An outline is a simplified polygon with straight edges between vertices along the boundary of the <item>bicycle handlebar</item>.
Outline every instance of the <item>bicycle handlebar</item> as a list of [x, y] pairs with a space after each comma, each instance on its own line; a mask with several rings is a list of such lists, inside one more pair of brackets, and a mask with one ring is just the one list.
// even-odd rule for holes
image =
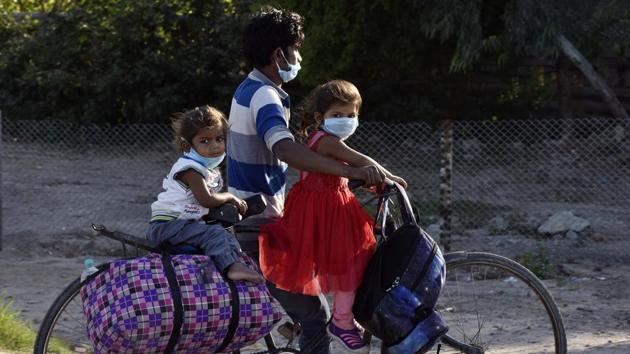
[[[237, 223], [241, 220], [238, 209], [234, 204], [227, 203], [215, 208], [211, 208], [203, 218], [204, 221], [209, 222], [217, 221], [227, 226]], [[242, 216], [244, 218], [262, 213], [266, 207], [266, 202], [260, 193], [259, 194], [243, 199], [247, 205], [247, 212]]]
[[[348, 182], [348, 188], [351, 190], [364, 186], [365, 182], [364, 180], [356, 179], [350, 179]], [[387, 178], [384, 180], [384, 184], [385, 184], [389, 186], [395, 185], [393, 181]]]

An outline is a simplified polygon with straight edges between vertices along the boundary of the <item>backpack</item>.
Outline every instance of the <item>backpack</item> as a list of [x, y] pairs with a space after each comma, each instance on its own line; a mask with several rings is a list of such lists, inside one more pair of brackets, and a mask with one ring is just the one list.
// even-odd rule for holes
[[[376, 233], [381, 235], [375, 252], [366, 269], [364, 278], [358, 289], [353, 308], [354, 317], [363, 327], [382, 340], [386, 347], [393, 347], [402, 342], [413, 332], [422, 332], [426, 340], [414, 344], [413, 353], [424, 348], [428, 349], [438, 337], [446, 332], [447, 328], [439, 314], [433, 311], [445, 280], [445, 261], [437, 244], [416, 222], [409, 202], [401, 187], [394, 186], [395, 196], [387, 198], [378, 206], [380, 226]], [[387, 234], [389, 219], [387, 214], [392, 202], [398, 202], [401, 220], [393, 232]]]

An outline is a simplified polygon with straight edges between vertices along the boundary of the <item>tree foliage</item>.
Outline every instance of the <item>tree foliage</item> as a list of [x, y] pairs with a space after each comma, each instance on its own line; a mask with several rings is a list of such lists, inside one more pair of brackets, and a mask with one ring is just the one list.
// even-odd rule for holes
[[[502, 112], [525, 114], [542, 106], [550, 80], [544, 73], [534, 72], [528, 81], [516, 75], [518, 61], [523, 57], [552, 58], [560, 53], [555, 39], [561, 34], [567, 37], [588, 57], [596, 57], [605, 49], [626, 57], [630, 38], [630, 4], [625, 0], [423, 0], [405, 1], [383, 0], [273, 0], [269, 1], [251, 0], [13, 0], [0, 2], [0, 107], [5, 117], [35, 119], [60, 118], [83, 122], [143, 122], [164, 121], [173, 112], [203, 104], [215, 105], [224, 111], [228, 109], [233, 91], [244, 74], [241, 50], [242, 20], [262, 5], [269, 4], [296, 11], [305, 16], [306, 43], [302, 52], [304, 60], [298, 79], [286, 86], [296, 103], [312, 86], [333, 78], [346, 78], [358, 86], [364, 98], [363, 118], [391, 121], [432, 119], [440, 111], [472, 118], [487, 118]], [[483, 86], [483, 75], [492, 75], [506, 87], [502, 92], [488, 92]], [[527, 101], [526, 106], [514, 104], [517, 100]]]
[[[630, 34], [628, 4], [621, 0], [477, 0], [463, 1], [455, 0], [377, 1], [276, 0], [277, 5], [298, 11], [306, 16], [306, 36], [302, 82], [309, 86], [333, 77], [343, 77], [357, 82], [366, 100], [367, 115], [381, 119], [424, 119], [438, 111], [474, 118], [487, 118], [503, 111], [521, 115], [540, 108], [542, 100], [549, 99], [548, 86], [552, 79], [537, 71], [532, 72], [530, 79], [518, 82], [516, 70], [522, 57], [555, 58], [559, 52], [557, 36], [564, 33], [588, 55], [597, 56], [601, 50], [613, 48], [621, 55], [626, 55]], [[483, 75], [490, 74], [508, 88], [498, 93], [483, 91]], [[487, 70], [488, 64], [495, 62], [498, 68]], [[522, 100], [518, 107], [510, 105]]]
[[4, 50], [0, 56], [0, 101], [6, 116], [17, 118], [43, 119], [53, 117], [85, 122], [142, 122], [163, 121], [173, 112], [207, 103], [226, 109], [238, 78], [240, 51], [240, 24], [239, 9], [229, 1], [182, 0], [178, 1], [124, 0], [97, 1], [84, 0], [71, 2], [42, 1], [46, 6], [37, 1], [29, 1], [30, 6], [16, 7], [16, 2], [10, 7], [2, 8], [0, 38]]
[[308, 88], [330, 79], [343, 78], [354, 82], [361, 92], [364, 100], [363, 118], [389, 121], [421, 119], [429, 119], [438, 105], [449, 100], [451, 95], [465, 90], [463, 86], [451, 85], [461, 78], [452, 74], [451, 81], [442, 80], [448, 72], [447, 59], [453, 49], [451, 45], [428, 39], [419, 29], [417, 8], [405, 1], [375, 0], [338, 1], [316, 0], [308, 1], [284, 0], [274, 2], [277, 6], [293, 10], [305, 15], [305, 44], [302, 52], [304, 60], [298, 80]]
[[451, 71], [464, 71], [472, 69], [484, 52], [495, 55], [499, 64], [504, 64], [512, 58], [526, 55], [537, 57], [557, 57], [560, 53], [557, 41], [558, 35], [565, 35], [585, 51], [592, 53], [612, 45], [620, 53], [630, 42], [630, 31], [627, 26], [630, 19], [630, 5], [624, 0], [584, 0], [580, 1], [566, 0], [473, 0], [464, 2], [456, 0], [416, 0], [419, 10], [421, 29], [431, 38], [438, 38], [442, 41], [452, 39], [456, 40], [456, 47], [450, 62]]

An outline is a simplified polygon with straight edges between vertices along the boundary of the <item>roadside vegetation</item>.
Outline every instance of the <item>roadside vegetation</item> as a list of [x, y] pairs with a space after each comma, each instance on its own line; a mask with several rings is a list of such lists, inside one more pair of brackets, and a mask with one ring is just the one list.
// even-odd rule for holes
[[[0, 296], [0, 350], [6, 350], [12, 352], [32, 352], [35, 340], [36, 333], [30, 324], [22, 319], [18, 313], [12, 307], [12, 301], [6, 299]], [[59, 342], [53, 343], [52, 350], [57, 353], [69, 352], [66, 346]]]

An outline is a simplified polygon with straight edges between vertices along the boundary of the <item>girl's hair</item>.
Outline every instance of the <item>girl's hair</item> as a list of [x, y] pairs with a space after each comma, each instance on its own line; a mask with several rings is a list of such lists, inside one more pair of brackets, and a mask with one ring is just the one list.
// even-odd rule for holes
[[358, 112], [362, 103], [362, 99], [356, 86], [349, 82], [344, 80], [332, 80], [316, 87], [306, 98], [304, 102], [301, 106], [301, 111], [297, 113], [300, 120], [300, 125], [298, 133], [304, 140], [310, 132], [318, 128], [321, 123], [315, 116], [315, 111], [322, 115], [335, 104], [355, 104]]
[[174, 145], [179, 152], [183, 152], [192, 146], [192, 142], [193, 138], [202, 128], [220, 126], [222, 130], [224, 137], [228, 134], [228, 124], [222, 112], [210, 106], [205, 105], [185, 112], [180, 112], [173, 114], [171, 126], [174, 132]]

